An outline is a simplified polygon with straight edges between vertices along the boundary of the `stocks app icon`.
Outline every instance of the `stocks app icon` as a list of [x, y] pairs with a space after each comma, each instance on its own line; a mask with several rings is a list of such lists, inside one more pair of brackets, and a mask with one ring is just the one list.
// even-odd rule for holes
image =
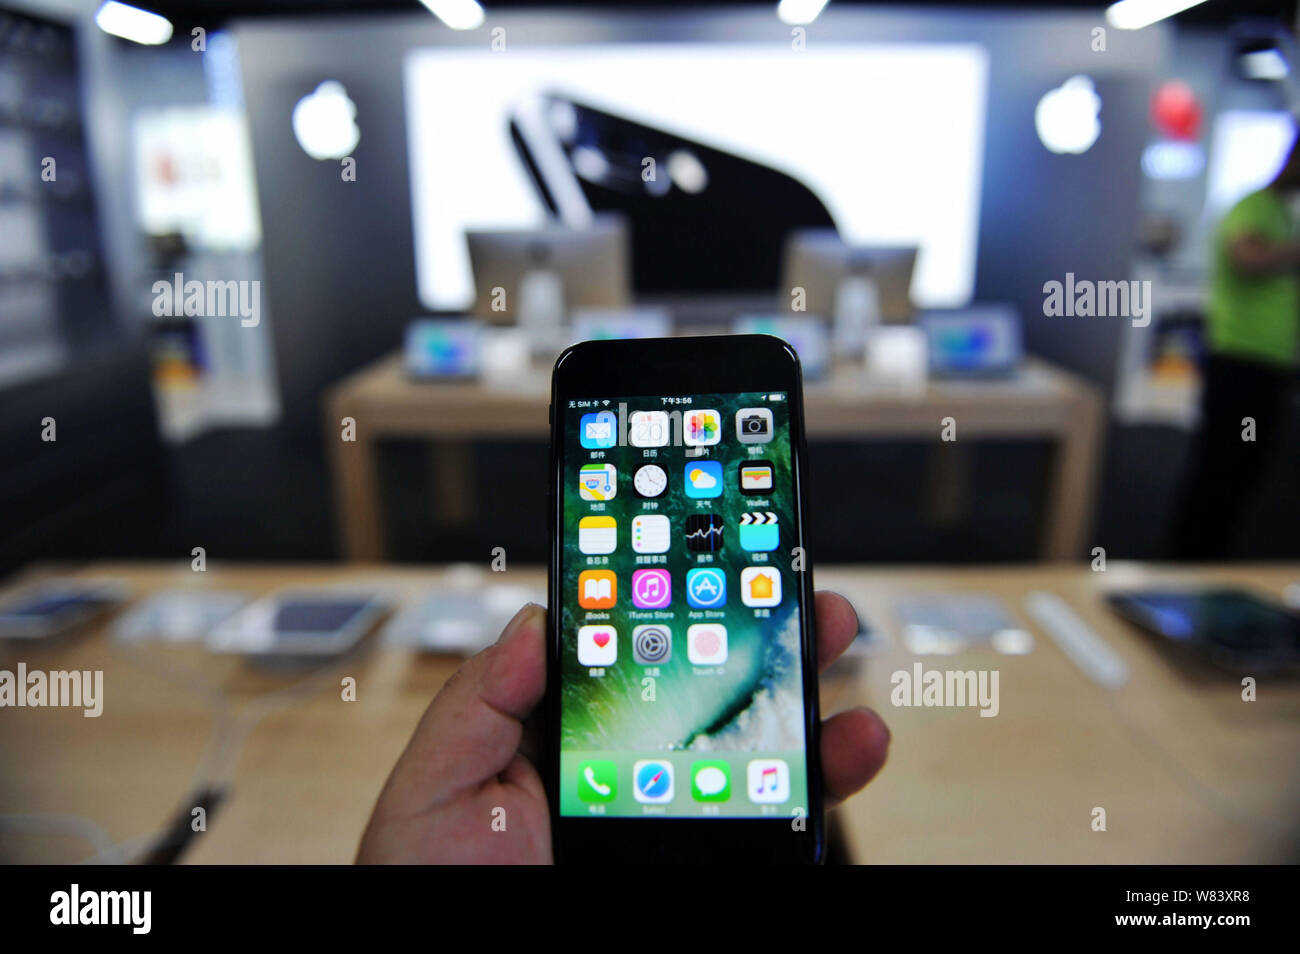
[[721, 516], [713, 513], [688, 515], [685, 524], [686, 544], [690, 552], [715, 552], [721, 550], [723, 539], [723, 522]]
[[667, 662], [671, 658], [672, 640], [671, 633], [668, 628], [662, 625], [653, 624], [634, 627], [632, 635], [634, 661], [642, 665], [656, 665]]

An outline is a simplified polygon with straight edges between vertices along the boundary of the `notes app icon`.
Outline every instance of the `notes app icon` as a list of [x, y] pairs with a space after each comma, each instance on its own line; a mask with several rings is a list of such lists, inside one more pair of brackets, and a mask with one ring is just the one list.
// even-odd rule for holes
[[580, 519], [578, 527], [578, 536], [579, 550], [585, 554], [609, 554], [615, 552], [617, 540], [617, 526], [615, 518], [607, 516], [589, 516]]
[[590, 570], [580, 573], [578, 581], [578, 600], [580, 607], [587, 609], [609, 609], [615, 605], [617, 597], [617, 580], [614, 572], [607, 570]]

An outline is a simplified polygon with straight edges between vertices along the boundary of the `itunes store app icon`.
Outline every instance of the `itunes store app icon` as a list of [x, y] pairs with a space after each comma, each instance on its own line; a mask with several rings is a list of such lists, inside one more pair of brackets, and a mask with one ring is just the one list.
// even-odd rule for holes
[[666, 608], [671, 602], [671, 576], [667, 570], [659, 569], [642, 569], [634, 572], [632, 579], [632, 599], [634, 607], [643, 608]]

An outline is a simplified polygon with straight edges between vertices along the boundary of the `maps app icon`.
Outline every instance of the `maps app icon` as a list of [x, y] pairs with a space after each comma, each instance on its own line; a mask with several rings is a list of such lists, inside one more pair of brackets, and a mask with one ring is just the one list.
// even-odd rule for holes
[[617, 415], [611, 411], [583, 414], [580, 421], [580, 443], [583, 448], [596, 449], [614, 447], [617, 442], [616, 430], [617, 424]]

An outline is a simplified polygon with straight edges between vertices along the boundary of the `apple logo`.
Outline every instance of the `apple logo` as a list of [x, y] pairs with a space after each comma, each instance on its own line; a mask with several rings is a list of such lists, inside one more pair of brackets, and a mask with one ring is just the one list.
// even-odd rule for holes
[[1076, 75], [1066, 80], [1060, 87], [1050, 90], [1039, 100], [1035, 112], [1036, 131], [1043, 145], [1053, 153], [1081, 154], [1087, 151], [1098, 139], [1101, 129], [1099, 117], [1101, 98], [1096, 92], [1092, 80], [1085, 75]]
[[327, 80], [295, 105], [292, 115], [292, 127], [299, 145], [311, 157], [318, 160], [343, 158], [351, 154], [360, 138], [360, 131], [355, 121], [356, 105], [348, 96], [344, 86], [337, 81]]

